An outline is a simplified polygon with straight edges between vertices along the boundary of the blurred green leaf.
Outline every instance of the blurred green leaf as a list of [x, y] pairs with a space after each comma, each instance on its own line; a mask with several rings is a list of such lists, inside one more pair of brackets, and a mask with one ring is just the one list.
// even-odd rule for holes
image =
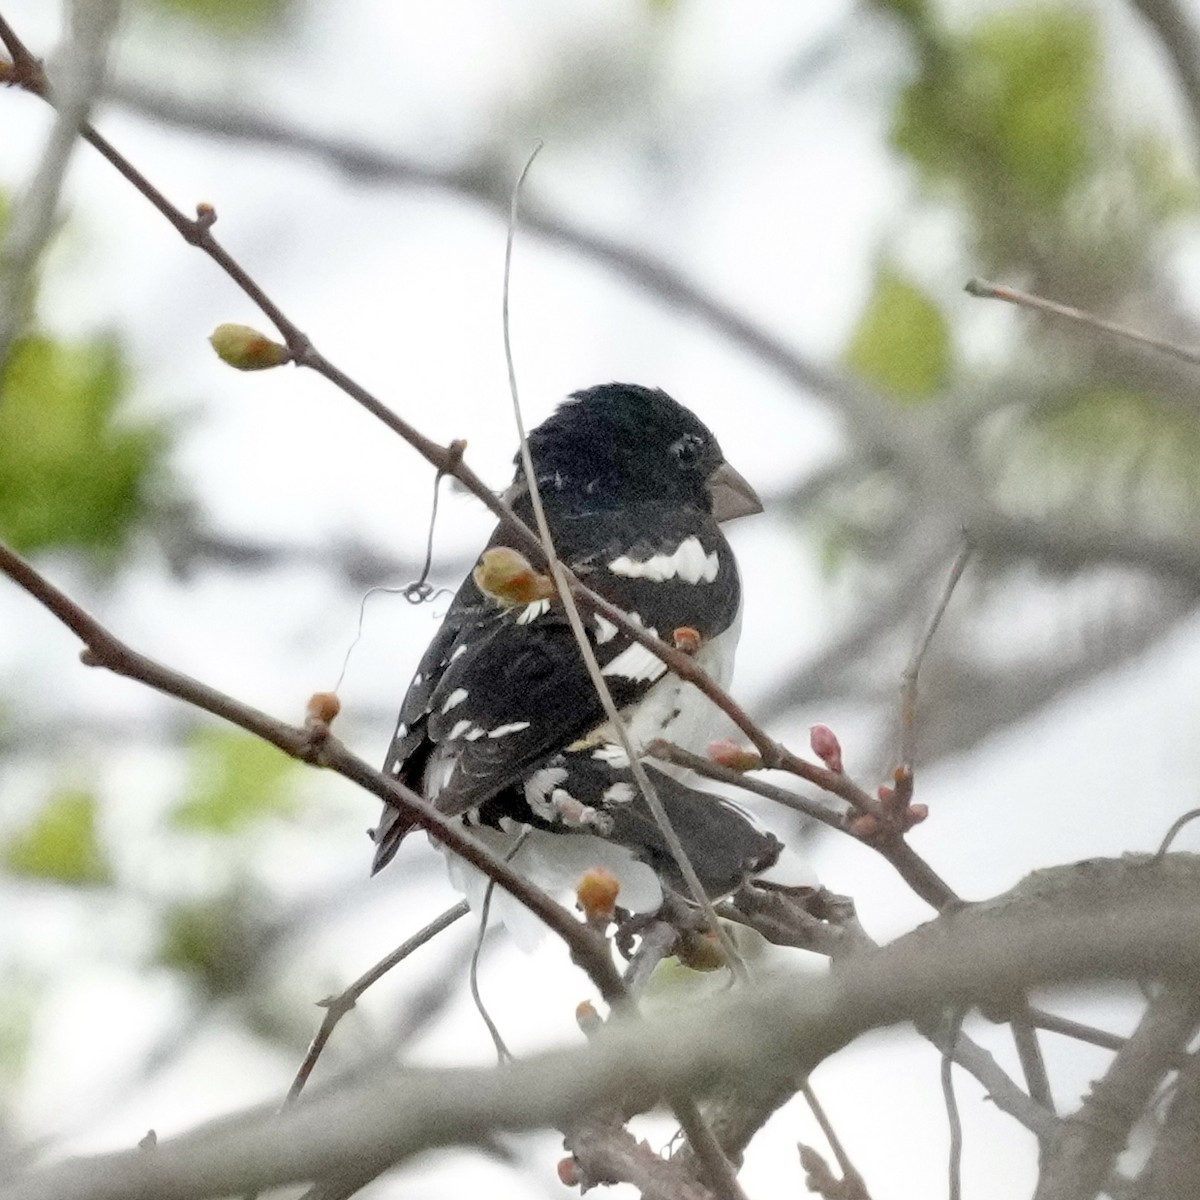
[[3, 851], [3, 861], [11, 873], [75, 885], [105, 885], [112, 882], [111, 868], [98, 838], [96, 824], [97, 800], [93, 794], [68, 788], [50, 798], [32, 825], [9, 840]]
[[40, 990], [31, 979], [18, 972], [5, 972], [3, 987], [0, 991], [0, 1084], [15, 1084], [23, 1075], [33, 1038], [34, 1019], [41, 1001]]
[[1173, 145], [1160, 136], [1148, 132], [1131, 138], [1127, 148], [1127, 160], [1137, 186], [1145, 213], [1137, 214], [1141, 219], [1158, 223], [1193, 212], [1200, 206], [1200, 188], [1195, 175], [1187, 169]]
[[1079, 489], [1100, 505], [1105, 501], [1122, 510], [1135, 496], [1149, 513], [1162, 520], [1179, 523], [1185, 533], [1200, 516], [1200, 429], [1190, 415], [1135, 391], [1106, 386], [1086, 387], [1035, 418], [1034, 427], [1043, 436], [1046, 465], [1058, 475], [1070, 471]]
[[1026, 6], [993, 14], [962, 34], [944, 35], [928, 29], [917, 39], [921, 62], [918, 78], [907, 87], [898, 104], [893, 131], [893, 143], [931, 178], [963, 183], [985, 202], [1046, 211], [1061, 203], [1087, 170], [1091, 156], [1089, 115], [1099, 75], [1098, 35], [1092, 15], [1067, 6]]
[[173, 906], [164, 915], [157, 957], [158, 963], [186, 976], [212, 998], [222, 998], [237, 994], [243, 989], [258, 960], [259, 932], [252, 915], [258, 907], [251, 897], [238, 890], [210, 900]]
[[938, 306], [922, 291], [892, 268], [885, 266], [878, 273], [874, 291], [848, 347], [846, 358], [848, 366], [859, 375], [893, 395], [911, 401], [920, 401], [936, 396], [946, 384], [952, 365], [952, 349], [949, 328]]
[[148, 496], [160, 472], [168, 439], [163, 425], [120, 420], [119, 411], [129, 384], [117, 342], [107, 339], [71, 347], [37, 334], [18, 341], [0, 383], [0, 534], [18, 549], [29, 552], [57, 546], [87, 550], [101, 565], [112, 566], [123, 552], [139, 520], [147, 514]]
[[293, 780], [296, 764], [280, 751], [259, 739], [239, 731], [207, 729], [197, 734], [192, 744], [190, 759], [191, 773], [183, 799], [171, 812], [172, 823], [179, 828], [235, 836], [263, 819], [292, 814], [297, 806]]
[[283, 23], [291, 6], [291, 0], [139, 0], [144, 7], [195, 22], [221, 35], [236, 37], [269, 32]]

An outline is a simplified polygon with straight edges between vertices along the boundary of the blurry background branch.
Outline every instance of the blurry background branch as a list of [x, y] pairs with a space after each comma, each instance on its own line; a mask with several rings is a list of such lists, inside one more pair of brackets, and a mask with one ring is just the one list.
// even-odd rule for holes
[[[882, 664], [895, 661], [888, 634], [902, 624], [908, 634], [911, 590], [957, 526], [967, 525], [984, 561], [993, 592], [1031, 567], [1047, 577], [1095, 578], [1097, 597], [1121, 592], [1104, 573], [1122, 567], [1153, 582], [1123, 637], [1088, 636], [1066, 666], [1046, 659], [994, 669], [962, 646], [959, 657], [937, 656], [924, 706], [930, 728], [957, 726], [952, 737], [930, 736], [922, 749], [927, 762], [966, 749], [1160, 640], [1195, 608], [1200, 591], [1200, 560], [1187, 522], [1142, 519], [1153, 493], [1171, 487], [1165, 439], [1200, 439], [1195, 373], [1109, 341], [1089, 341], [1051, 327], [1028, 330], [1036, 349], [1020, 366], [1025, 378], [955, 379], [950, 323], [913, 281], [888, 262], [848, 362], [868, 383], [812, 361], [775, 333], [724, 304], [674, 265], [637, 245], [611, 239], [531, 199], [522, 218], [528, 232], [609, 268], [687, 318], [702, 320], [760, 363], [781, 372], [797, 391], [830, 407], [843, 421], [850, 457], [798, 488], [806, 521], [836, 522], [838, 532], [887, 584], [878, 603], [867, 600], [816, 662], [795, 666], [764, 700], [773, 716], [835, 702], [857, 678], [856, 699], [887, 690]], [[1144, 257], [1139, 323], [1176, 339], [1190, 340], [1194, 326], [1155, 280], [1150, 241], [1143, 230], [1109, 256], [1111, 276], [1081, 279], [1075, 258], [1091, 231], [1066, 229], [1029, 231], [1053, 220], [1039, 188], [1064, 197], [1103, 178], [1142, 191], [1137, 201], [1168, 217], [1183, 201], [1180, 182], [1156, 163], [1159, 175], [1123, 156], [1150, 153], [1143, 145], [1069, 145], [1073, 132], [1053, 129], [1071, 165], [1050, 179], [1039, 161], [1004, 188], [1005, 224], [1015, 230], [1024, 212], [1028, 227], [1008, 245], [994, 245], [983, 206], [975, 215], [983, 250], [1010, 271], [1031, 271], [1040, 291], [1106, 311], [1119, 293], [1123, 312], [1132, 309], [1123, 254]], [[504, 217], [509, 163], [489, 147], [458, 167], [440, 167], [343, 137], [321, 135], [257, 111], [184, 96], [127, 80], [112, 86], [113, 99], [144, 118], [205, 136], [309, 157], [369, 186], [435, 189], [465, 197]], [[954, 91], [974, 88], [969, 59], [948, 70], [946, 53], [993, 55], [989, 67], [1011, 70], [1019, 87], [1023, 30], [1010, 26], [1011, 44], [953, 41], [930, 17], [909, 9], [895, 19], [929, 58], [902, 97], [896, 138], [933, 178], [984, 152], [980, 139], [997, 138], [996, 158], [1011, 154], [984, 113], [973, 132], [954, 125]], [[1065, 471], [1073, 422], [1091, 424], [1097, 452], [1140, 465], [1089, 472], [1086, 445], [1071, 450], [1082, 471], [1062, 501], [1029, 513], [1008, 480], [1056, 459]], [[1079, 75], [1062, 85], [1069, 112], [1082, 122], [1102, 123], [1101, 106], [1091, 94], [1096, 50], [1084, 25], [1051, 17], [1031, 22], [1028, 34], [1079, 60]], [[936, 162], [906, 124], [919, 115], [945, 140]], [[964, 706], [940, 700], [978, 686], [1006, 703]], [[898, 387], [921, 401], [897, 409], [884, 394]], [[879, 335], [886, 320], [890, 348], [867, 348], [865, 334]], [[968, 175], [963, 186], [970, 204], [986, 204]], [[1066, 358], [1077, 366], [1069, 384], [1054, 364]], [[1181, 64], [1188, 60], [1184, 38], [1170, 43]], [[1180, 603], [1157, 612], [1163, 588]], [[894, 497], [881, 526], [879, 493]], [[947, 93], [929, 108], [931, 88]], [[1159, 16], [1174, 5], [1145, 5]]]
[[[922, 671], [917, 753], [934, 811], [915, 844], [970, 897], [1003, 886], [1037, 863], [1155, 845], [1173, 815], [1194, 803], [1200, 429], [1194, 368], [960, 295], [964, 279], [982, 274], [1182, 344], [1198, 344], [1196, 16], [1180, 2], [1002, 3], [967, 12], [927, 0], [784, 7], [736, 30], [700, 0], [636, 0], [587, 17], [535, 1], [454, 31], [355, 0], [332, 12], [294, 0], [128, 0], [116, 57], [114, 131], [181, 201], [213, 199], [243, 253], [329, 343], [448, 438], [467, 433], [491, 483], [507, 472], [508, 437], [486, 423], [500, 384], [493, 293], [514, 154], [542, 135], [551, 148], [531, 211], [529, 318], [539, 330], [530, 408], [594, 379], [629, 373], [696, 404], [771, 494], [767, 518], [735, 532], [752, 600], [736, 692], [792, 745], [810, 720], [836, 720], [858, 779], [886, 779], [895, 745], [895, 685], [961, 526], [970, 526], [979, 554]], [[253, 742], [72, 668], [55, 635], [4, 607], [0, 642], [0, 907], [23, 915], [0, 939], [0, 1147], [85, 1130], [96, 1144], [133, 1145], [142, 1130], [282, 1093], [313, 1027], [312, 999], [335, 990], [447, 903], [421, 844], [396, 873], [362, 883], [361, 797]], [[419, 572], [428, 476], [356, 437], [293, 371], [234, 383], [204, 372], [202, 334], [229, 313], [230, 293], [134, 213], [130, 197], [82, 154], [66, 180], [63, 230], [30, 277], [24, 327], [0, 379], [0, 534], [143, 645], [269, 710], [284, 711], [338, 671], [365, 586], [408, 583]], [[422, 1054], [466, 1053], [471, 1028], [457, 1007], [465, 949], [450, 933], [426, 954], [434, 977], [391, 976], [347, 1020], [321, 1072], [396, 1053], [395, 1031], [423, 1032]], [[872, 1040], [869, 1085], [829, 1101], [857, 1156], [910, 1165], [914, 1194], [926, 1194], [943, 1124], [911, 1100], [934, 1078]], [[435, 612], [379, 600], [349, 675], [342, 732], [381, 750], [397, 697]], [[882, 931], [922, 917], [847, 839], [817, 838], [811, 820], [790, 839]], [[1135, 1186], [1156, 1200], [1193, 1168], [1194, 1065], [1185, 1056], [1163, 1130], [1143, 1120], [1131, 1135], [1151, 1161]], [[966, 1192], [1022, 1191], [1033, 1163], [963, 1086]], [[492, 994], [535, 1043], [576, 1001], [555, 991], [549, 957], [515, 967], [498, 945]], [[53, 114], [5, 92], [0, 185], [19, 195], [37, 171]], [[1113, 1049], [1137, 1023], [1143, 998], [1134, 992], [1071, 999], [1073, 1018], [1033, 1018]], [[441, 514], [435, 582], [457, 583], [468, 538], [452, 504]], [[1061, 1112], [1101, 1068], [1055, 1041], [1052, 1064]], [[45, 0], [4, 0], [41, 49], [58, 41]], [[71, 1050], [70, 1030], [93, 1027], [114, 978], [126, 988], [108, 1037]], [[1016, 1067], [984, 1021], [969, 1030], [1002, 1079]], [[797, 1105], [756, 1142], [811, 1140]], [[233, 1058], [238, 1091], [194, 1085]], [[697, 983], [664, 967], [666, 1005]], [[387, 1188], [436, 1191], [413, 1171]]]
[[323, 1091], [285, 1114], [245, 1112], [159, 1145], [151, 1152], [97, 1156], [30, 1173], [0, 1189], [1, 1200], [149, 1200], [166, 1195], [189, 1200], [338, 1174], [354, 1163], [398, 1163], [431, 1146], [478, 1140], [490, 1132], [558, 1124], [611, 1104], [651, 1104], [664, 1093], [703, 1094], [719, 1081], [737, 1079], [750, 1089], [770, 1089], [783, 1079], [798, 1080], [865, 1030], [900, 1021], [934, 1017], [948, 1003], [988, 1003], [1011, 986], [1027, 988], [1105, 978], [1170, 978], [1189, 988], [1200, 965], [1200, 859], [1176, 853], [1163, 860], [1115, 860], [1040, 872], [1005, 896], [943, 917], [875, 954], [853, 958], [828, 977], [765, 983], [706, 1004], [683, 1023], [675, 1016], [641, 1023], [617, 1021], [587, 1048], [554, 1051], [491, 1069], [383, 1072]]

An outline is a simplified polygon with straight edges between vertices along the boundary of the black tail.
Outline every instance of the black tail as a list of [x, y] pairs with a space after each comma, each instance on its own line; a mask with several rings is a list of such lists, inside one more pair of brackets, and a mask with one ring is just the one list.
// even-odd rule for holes
[[[698, 790], [646, 764], [655, 790], [705, 891], [713, 897], [729, 894], [755, 875], [776, 864], [783, 847], [777, 837], [757, 827], [744, 811], [720, 797]], [[632, 800], [602, 806], [613, 822], [608, 839], [628, 847], [656, 871], [668, 886], [686, 894], [687, 888], [665, 838], [628, 769], [616, 769], [598, 762], [585, 765], [584, 773], [598, 775], [592, 787], [582, 786], [578, 768], [573, 769], [570, 784], [573, 794], [588, 803], [579, 791], [595, 791], [597, 797], [620, 781], [628, 784], [633, 792]]]

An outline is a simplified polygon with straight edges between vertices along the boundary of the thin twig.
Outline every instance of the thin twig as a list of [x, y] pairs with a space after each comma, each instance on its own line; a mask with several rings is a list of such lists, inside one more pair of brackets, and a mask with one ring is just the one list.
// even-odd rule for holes
[[1113, 335], [1195, 365], [1200, 365], [1200, 351], [1193, 350], [1165, 339], [1154, 337], [1120, 324], [1098, 317], [1083, 310], [1051, 301], [1024, 291], [978, 279], [971, 279], [965, 286], [965, 291], [974, 297], [995, 299], [1069, 320], [1099, 332]]
[[[656, 740], [648, 749], [652, 756], [690, 768], [698, 774], [724, 782], [770, 799], [813, 817], [834, 828], [848, 833], [844, 818], [819, 803], [761, 782], [749, 775], [736, 772], [668, 743]], [[918, 853], [898, 833], [869, 839], [855, 838], [886, 859], [916, 894], [937, 911], [960, 901], [956, 893]]]
[[[500, 1064], [511, 1061], [514, 1057], [509, 1049], [482, 998], [478, 981], [478, 969], [489, 919], [494, 890], [494, 881], [489, 880], [485, 888], [479, 915], [479, 927], [470, 961], [468, 973], [469, 989], [474, 1004], [490, 1035]], [[503, 858], [506, 863], [511, 863], [529, 838], [529, 829], [521, 833], [516, 842]]]
[[845, 831], [846, 823], [843, 814], [823, 803], [760, 780], [751, 774], [738, 771], [659, 738], [650, 743], [646, 752], [652, 757], [664, 762], [685, 767], [702, 776], [739, 787], [749, 792], [762, 796], [822, 823], [835, 830]]
[[[543, 505], [522, 416], [510, 332], [510, 289], [512, 256], [518, 219], [521, 186], [541, 147], [541, 142], [533, 150], [513, 188], [505, 254], [502, 299], [503, 342], [514, 416], [519, 434], [521, 460], [536, 521], [540, 543], [583, 660], [609, 723], [628, 757], [630, 770], [643, 794], [694, 897], [706, 915], [725, 952], [726, 961], [735, 974], [744, 979], [749, 975], [729, 934], [718, 919], [710, 901], [670, 823], [602, 675], [561, 562], [558, 557]], [[733, 1168], [721, 1150], [694, 1100], [682, 1094], [669, 1097], [670, 1103], [711, 1184], [722, 1200], [745, 1200]]]
[[503, 341], [512, 406], [520, 441], [520, 455], [542, 549], [584, 663], [608, 721], [628, 760], [630, 770], [662, 834], [694, 901], [705, 914], [720, 943], [731, 970], [742, 979], [748, 978], [748, 973], [730, 936], [719, 920], [640, 758], [641, 748], [635, 747], [598, 663], [555, 546], [543, 504], [522, 415], [510, 334], [510, 289], [512, 256], [518, 220], [521, 187], [541, 147], [540, 141], [529, 157], [513, 188], [509, 225], [506, 240], [502, 302]]
[[901, 690], [899, 763], [904, 770], [911, 790], [915, 756], [916, 722], [919, 671], [973, 549], [968, 541], [964, 541], [953, 561], [935, 607], [902, 675]]
[[819, 1126], [837, 1163], [841, 1175], [842, 1191], [847, 1200], [870, 1200], [870, 1196], [861, 1173], [855, 1168], [825, 1111], [812, 1088], [810, 1081], [806, 1079], [802, 1085], [800, 1091]]
[[479, 915], [479, 925], [468, 973], [469, 990], [475, 1007], [485, 1026], [493, 1043], [498, 1061], [502, 1064], [512, 1060], [513, 1056], [484, 1002], [478, 985], [478, 968], [484, 940], [487, 930], [495, 882], [489, 880], [485, 888], [483, 900]]
[[573, 959], [585, 970], [608, 1003], [620, 1003], [624, 992], [606, 941], [469, 834], [458, 821], [448, 820], [423, 798], [353, 754], [324, 727], [314, 729], [289, 725], [131, 649], [6, 545], [0, 541], [0, 571], [27, 591], [86, 644], [83, 661], [138, 681], [228, 721], [264, 739], [296, 759], [336, 771], [403, 812], [407, 819], [492, 879], [533, 912], [569, 945]]
[[[57, 78], [57, 115], [29, 184], [14, 197], [0, 244], [0, 369], [5, 364], [29, 314], [33, 277], [40, 259], [55, 230], [61, 190], [80, 130], [104, 83], [108, 46], [119, 14], [119, 0], [97, 0], [72, 7], [69, 33], [59, 55], [64, 68]], [[9, 45], [14, 71], [18, 70], [24, 47], [17, 41]], [[41, 78], [41, 67], [32, 63], [32, 72]], [[5, 25], [5, 42], [13, 35]]]
[[1016, 1011], [1008, 1020], [1028, 1093], [1037, 1103], [1052, 1113], [1056, 1112], [1049, 1078], [1035, 1027], [1025, 1011], [1027, 1001], [1022, 997]]
[[962, 1022], [964, 1013], [960, 1011], [952, 1018], [948, 1045], [942, 1054], [940, 1076], [949, 1130], [948, 1169], [948, 1200], [961, 1200], [961, 1167], [963, 1138], [961, 1119], [953, 1082], [954, 1048]]
[[1185, 826], [1200, 817], [1200, 808], [1195, 808], [1183, 814], [1173, 822], [1163, 839], [1154, 857], [1160, 859], [1164, 857], [1175, 839]]
[[1027, 1011], [1028, 1020], [1037, 1028], [1110, 1050], [1117, 1051], [1126, 1043], [1126, 1038], [1058, 1015], [1036, 1007], [1030, 1006]]
[[397, 947], [341, 992], [321, 1002], [325, 1014], [283, 1102], [285, 1108], [296, 1101], [302, 1092], [335, 1028], [344, 1016], [351, 1011], [364, 993], [392, 969], [467, 913], [470, 907], [465, 900], [451, 907]]

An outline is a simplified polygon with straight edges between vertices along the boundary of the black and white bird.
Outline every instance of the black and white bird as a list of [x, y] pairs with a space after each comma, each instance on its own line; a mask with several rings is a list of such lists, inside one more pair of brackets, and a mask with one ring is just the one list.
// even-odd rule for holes
[[[451, 816], [461, 816], [481, 832], [531, 827], [545, 836], [519, 860], [559, 861], [567, 887], [606, 847], [649, 866], [652, 879], [678, 888], [677, 870], [634, 782], [557, 597], [522, 600], [480, 589], [475, 571], [460, 587], [405, 696], [384, 769]], [[762, 510], [752, 487], [725, 460], [715, 437], [699, 419], [661, 390], [614, 382], [575, 393], [527, 438], [542, 501], [558, 555], [585, 583], [668, 643], [682, 636], [694, 643], [696, 660], [723, 686], [730, 682], [740, 626], [741, 588], [736, 562], [719, 523]], [[600, 615], [584, 617], [589, 640], [636, 748], [661, 737], [691, 749], [703, 749], [719, 713], [699, 691], [670, 674], [662, 662]], [[755, 827], [739, 809], [656, 770], [660, 795], [705, 887], [719, 895], [775, 860], [780, 843]], [[375, 832], [375, 872], [389, 862], [411, 827], [393, 808], [386, 808]], [[516, 478], [504, 496], [527, 524], [534, 525], [529, 489], [518, 455]], [[622, 889], [621, 905], [635, 909], [655, 906], [655, 887]], [[490, 551], [511, 543], [502, 525], [488, 542]]]

